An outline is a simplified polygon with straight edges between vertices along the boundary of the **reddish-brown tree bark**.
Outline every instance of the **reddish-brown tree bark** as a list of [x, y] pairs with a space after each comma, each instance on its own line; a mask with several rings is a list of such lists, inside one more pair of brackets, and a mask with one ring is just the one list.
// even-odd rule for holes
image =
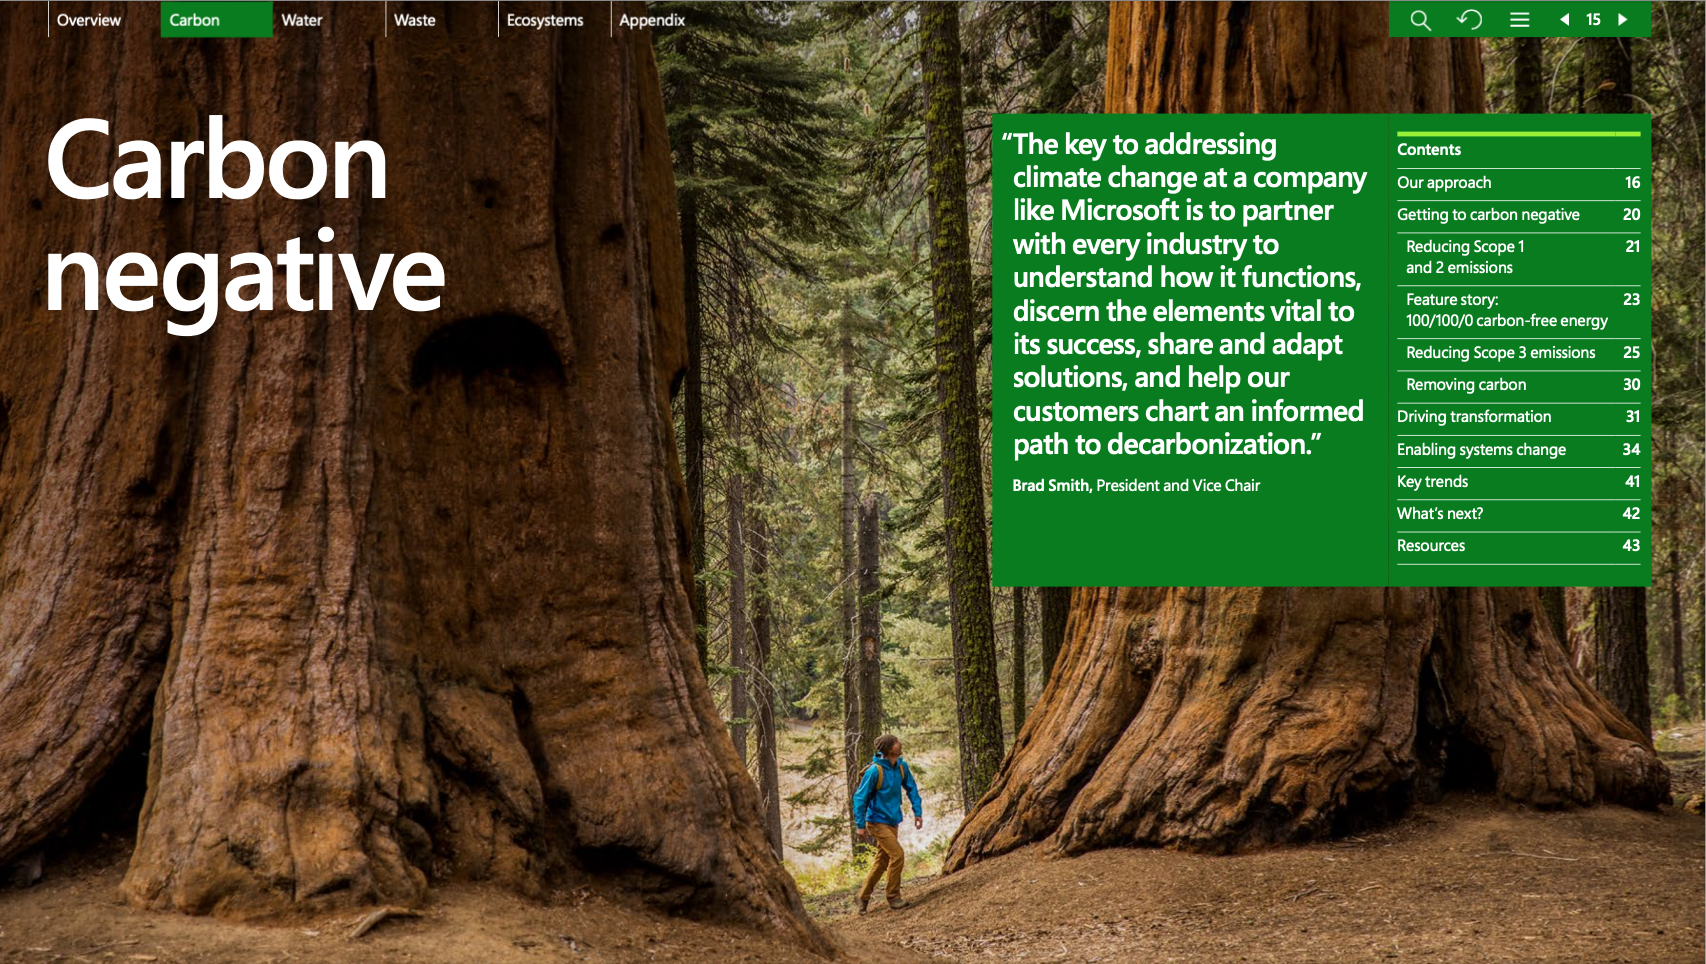
[[1106, 103], [1108, 113], [1479, 112], [1484, 101], [1484, 81], [1477, 38], [1412, 40], [1387, 37], [1387, 6], [1381, 3], [1297, 2], [1118, 2], [1111, 5]]
[[[969, 813], [944, 860], [948, 871], [1038, 840], [1066, 853], [1135, 843], [1215, 851], [1325, 835], [1389, 817], [1442, 785], [1467, 784], [1542, 807], [1610, 801], [1650, 807], [1663, 798], [1669, 779], [1646, 739], [1574, 672], [1534, 589], [1075, 589], [1065, 648], [994, 786]], [[1387, 39], [1385, 4], [1291, 3], [1121, 3], [1110, 15], [1108, 111], [1207, 112], [1481, 110], [1482, 80], [1476, 42]]]
[[[39, 21], [0, 9], [0, 40], [7, 50], [0, 204], [6, 204], [0, 383], [10, 426], [0, 483], [0, 859], [42, 840], [78, 805], [128, 736], [152, 721], [149, 782], [124, 893], [147, 907], [239, 914], [375, 900], [417, 901], [433, 878], [492, 877], [529, 893], [562, 876], [613, 879], [667, 904], [785, 930], [826, 949], [764, 837], [757, 794], [726, 735], [695, 657], [684, 495], [669, 415], [669, 388], [685, 365], [680, 246], [670, 158], [649, 38], [638, 32], [495, 37], [492, 8], [470, 5], [439, 10], [440, 29], [397, 32], [381, 43], [369, 9], [325, 4], [327, 29], [258, 41], [159, 41], [157, 11], [131, 10], [123, 29], [39, 37]], [[242, 314], [226, 308], [203, 337], [167, 336], [165, 303], [141, 313], [42, 310], [44, 252], [89, 250], [100, 264], [125, 251], [277, 252], [325, 224], [365, 268], [382, 252], [432, 251], [447, 273], [441, 310], [412, 314], [388, 297], [361, 313], [343, 295], [330, 311]], [[72, 201], [52, 189], [44, 169], [49, 139], [69, 117], [107, 117], [115, 138], [77, 138], [67, 166], [85, 184], [105, 176], [118, 139], [197, 139], [213, 113], [265, 151], [290, 139], [380, 141], [388, 158], [386, 199], [288, 201], [265, 189], [248, 201], [207, 201], [203, 165], [185, 201]], [[125, 84], [25, 81], [95, 75], [121, 63]]]
[[1325, 835], [1397, 814], [1415, 798], [1442, 784], [1485, 787], [1513, 800], [1548, 807], [1606, 800], [1646, 807], [1661, 801], [1669, 779], [1644, 737], [1573, 672], [1531, 589], [1156, 589], [1079, 589], [1075, 594], [1072, 636], [1001, 775], [958, 832], [946, 860], [950, 870], [1040, 839], [1066, 852], [1130, 844], [1156, 844], [1214, 851]]

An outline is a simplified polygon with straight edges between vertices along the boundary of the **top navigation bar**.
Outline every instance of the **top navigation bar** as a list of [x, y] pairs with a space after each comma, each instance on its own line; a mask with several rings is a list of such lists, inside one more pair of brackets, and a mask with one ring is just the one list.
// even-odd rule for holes
[[1389, 36], [1416, 38], [1441, 37], [1517, 37], [1521, 38], [1650, 37], [1652, 29], [1652, 3], [1633, 0], [1408, 0], [1389, 3]]
[[[293, 31], [330, 29], [324, 5], [306, 2], [252, 2], [248, 0], [171, 0], [155, 3], [49, 1], [46, 6], [49, 36], [56, 31], [122, 29], [128, 19], [157, 20], [161, 38], [199, 38], [262, 39]], [[528, 34], [551, 30], [598, 30], [613, 35], [620, 31], [648, 29], [659, 26], [688, 26], [691, 14], [639, 15], [618, 8], [614, 2], [591, 1], [567, 5], [498, 0], [487, 5], [496, 12], [495, 32], [498, 36]], [[404, 0], [375, 0], [360, 6], [371, 7], [382, 35], [411, 30], [444, 28], [445, 5]], [[473, 4], [456, 4], [465, 9]]]

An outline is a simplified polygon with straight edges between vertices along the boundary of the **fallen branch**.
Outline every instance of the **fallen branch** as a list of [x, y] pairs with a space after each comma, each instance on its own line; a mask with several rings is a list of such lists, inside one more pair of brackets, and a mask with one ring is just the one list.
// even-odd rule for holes
[[360, 938], [386, 919], [394, 917], [420, 917], [420, 912], [409, 908], [392, 906], [386, 906], [374, 910], [366, 915], [357, 923], [348, 936], [349, 941]]
[[1540, 859], [1550, 859], [1575, 862], [1582, 858], [1568, 857], [1550, 854], [1541, 854], [1513, 851], [1499, 851], [1497, 852], [1488, 852], [1476, 854], [1476, 857], [1499, 856], [1516, 856]]

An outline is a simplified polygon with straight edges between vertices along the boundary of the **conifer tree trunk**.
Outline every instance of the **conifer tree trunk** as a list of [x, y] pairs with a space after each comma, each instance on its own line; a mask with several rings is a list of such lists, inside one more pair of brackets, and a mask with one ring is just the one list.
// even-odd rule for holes
[[966, 158], [961, 83], [961, 47], [956, 3], [932, 3], [920, 7], [921, 66], [926, 102], [924, 121], [928, 170], [927, 182], [943, 484], [943, 508], [955, 671], [962, 790], [967, 807], [987, 790], [1004, 755], [985, 519], [977, 367], [976, 321], [973, 317], [966, 191]]
[[[842, 641], [842, 691], [843, 699], [842, 748], [849, 807], [863, 763], [859, 755], [859, 660], [856, 633], [858, 609], [858, 488], [856, 466], [858, 442], [858, 425], [855, 404], [850, 303], [842, 304], [840, 348], [842, 381], [841, 396], [841, 526], [840, 637]], [[856, 847], [860, 840], [848, 827]]]
[[1634, 111], [1636, 105], [1633, 96], [1633, 65], [1628, 40], [1624, 38], [1591, 38], [1583, 38], [1583, 75], [1585, 94], [1583, 111], [1587, 113], [1628, 113]]
[[[707, 570], [705, 498], [705, 426], [703, 392], [703, 326], [700, 216], [697, 195], [689, 192], [680, 205], [686, 345], [687, 361], [682, 402], [686, 484], [689, 516], [688, 538], [693, 577], [692, 598], [696, 653], [702, 670], [708, 663], [709, 625], [707, 588], [702, 579]], [[697, 131], [689, 127], [675, 144], [681, 170], [689, 177], [695, 175], [697, 164]], [[690, 83], [679, 91], [680, 108], [691, 107], [693, 92]]]
[[[1595, 604], [1602, 617], [1596, 620], [1594, 685], [1631, 721], [1645, 733], [1650, 731], [1648, 684], [1646, 589], [1638, 587], [1596, 588]], [[1620, 38], [1584, 38], [1583, 68], [1586, 113], [1629, 113], [1637, 106], [1633, 96], [1633, 63], [1628, 39]]]
[[876, 741], [884, 730], [881, 682], [881, 619], [880, 546], [881, 506], [879, 497], [873, 493], [866, 496], [860, 508], [858, 523], [858, 597], [858, 654], [859, 734], [857, 757], [862, 763], [873, 758]]
[[1593, 669], [1592, 685], [1621, 713], [1644, 733], [1650, 732], [1651, 724], [1648, 691], [1648, 679], [1646, 591], [1640, 588], [1615, 587], [1592, 589], [1595, 615], [1591, 640], [1593, 651], [1589, 658]]
[[1071, 71], [1062, 59], [1072, 28], [1072, 4], [1067, 2], [1037, 2], [1030, 4], [1031, 38], [1023, 53], [1028, 69], [1034, 77], [1042, 75], [1033, 108], [1038, 113], [1056, 113], [1065, 111], [1070, 105], [1074, 92]]
[[[1669, 539], [1667, 572], [1669, 627], [1665, 656], [1669, 671], [1667, 692], [1687, 708], [1687, 686], [1685, 666], [1685, 649], [1683, 593], [1684, 565], [1680, 547], [1684, 526], [1685, 507], [1689, 497], [1684, 478], [1673, 462], [1661, 490], [1661, 500], [1665, 510]], [[1676, 452], [1675, 433], [1667, 427], [1665, 435], [1666, 449]]]
[[1066, 635], [1068, 614], [1070, 608], [1072, 589], [1065, 587], [1038, 587], [1040, 615], [1040, 656], [1044, 685], [1051, 676]]
[[[368, 901], [417, 902], [437, 878], [490, 878], [525, 892], [598, 875], [667, 905], [782, 930], [827, 951], [762, 833], [757, 795], [736, 758], [694, 655], [685, 498], [669, 411], [669, 387], [686, 365], [682, 251], [661, 97], [649, 40], [638, 31], [518, 45], [496, 39], [495, 9], [465, 4], [437, 11], [446, 29], [397, 32], [381, 43], [370, 9], [326, 4], [327, 29], [258, 41], [161, 41], [145, 7], [122, 29], [40, 37], [40, 20], [0, 9], [0, 39], [11, 76], [53, 76], [68, 64], [125, 65], [124, 84], [6, 85], [0, 132], [8, 157], [38, 159], [67, 118], [107, 117], [120, 137], [205, 138], [209, 114], [225, 115], [228, 133], [270, 148], [291, 139], [380, 141], [388, 158], [386, 199], [319, 197], [290, 202], [265, 189], [250, 200], [73, 201], [50, 188], [37, 161], [0, 166], [0, 263], [13, 284], [0, 287], [0, 389], [11, 430], [0, 473], [0, 863], [49, 834], [89, 794], [118, 745], [150, 726], [148, 786], [123, 892], [134, 904], [197, 913], [307, 912]], [[124, 251], [279, 252], [327, 225], [366, 270], [381, 252], [432, 251], [446, 268], [440, 311], [409, 313], [386, 295], [368, 312], [341, 295], [332, 310], [246, 314], [223, 308], [209, 333], [187, 340], [166, 335], [167, 305], [143, 312], [42, 311], [34, 301], [42, 251], [88, 251], [103, 265]], [[109, 172], [112, 144], [79, 137], [68, 168], [86, 184]]]
[[1026, 627], [1025, 587], [1014, 587], [1013, 594], [1012, 653], [1011, 663], [1012, 679], [1011, 689], [1013, 730], [1015, 739], [1025, 723], [1027, 695], [1026, 658]]
[[1542, 51], [1542, 38], [1528, 37], [1514, 39], [1515, 51], [1514, 80], [1515, 92], [1515, 108], [1517, 113], [1534, 114], [1548, 112], [1544, 90]]
[[[749, 537], [752, 559], [753, 695], [755, 713], [757, 780], [767, 839], [777, 857], [783, 856], [778, 758], [778, 737], [774, 710], [775, 694], [770, 675], [769, 662], [772, 649], [772, 606], [769, 580], [771, 541], [769, 526], [761, 510], [749, 505]], [[760, 475], [753, 487], [755, 493], [763, 493], [764, 486]]]
[[[732, 674], [730, 680], [729, 731], [737, 756], [743, 765], [747, 762], [748, 676], [747, 633], [747, 581], [745, 535], [746, 513], [743, 476], [731, 468], [726, 485], [727, 533], [726, 539], [730, 577], [729, 604], [730, 663]], [[731, 440], [740, 438], [740, 413], [738, 405], [731, 394], [727, 415], [728, 433]]]
[[1681, 583], [1683, 576], [1683, 567], [1676, 539], [1673, 535], [1669, 556], [1669, 592], [1670, 630], [1669, 639], [1670, 693], [1681, 701], [1686, 701], [1687, 691], [1684, 661], [1685, 646], [1684, 641], [1682, 594]]
[[[1038, 840], [1063, 853], [1136, 843], [1218, 851], [1345, 832], [1399, 814], [1428, 784], [1484, 786], [1509, 799], [1549, 807], [1605, 800], [1650, 807], [1664, 798], [1669, 779], [1649, 740], [1575, 674], [1534, 589], [1161, 588], [1076, 590], [1067, 643], [1026, 727], [990, 793], [968, 814], [945, 859], [946, 872]], [[1234, 5], [1116, 3], [1110, 18], [1108, 105], [1110, 111], [1478, 111], [1481, 80], [1476, 42], [1387, 39], [1385, 5], [1320, 3]]]
[[1555, 636], [1567, 646], [1569, 637], [1569, 627], [1566, 608], [1564, 587], [1542, 587], [1537, 590], [1541, 597], [1543, 610], [1552, 625]]

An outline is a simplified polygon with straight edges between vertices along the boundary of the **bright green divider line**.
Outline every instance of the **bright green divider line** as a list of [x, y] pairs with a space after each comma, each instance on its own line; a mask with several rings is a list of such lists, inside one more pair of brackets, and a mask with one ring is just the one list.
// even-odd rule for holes
[[1490, 132], [1444, 132], [1400, 131], [1394, 136], [1407, 137], [1640, 137], [1641, 131], [1582, 131], [1574, 132], [1562, 131], [1554, 132], [1532, 131]]

